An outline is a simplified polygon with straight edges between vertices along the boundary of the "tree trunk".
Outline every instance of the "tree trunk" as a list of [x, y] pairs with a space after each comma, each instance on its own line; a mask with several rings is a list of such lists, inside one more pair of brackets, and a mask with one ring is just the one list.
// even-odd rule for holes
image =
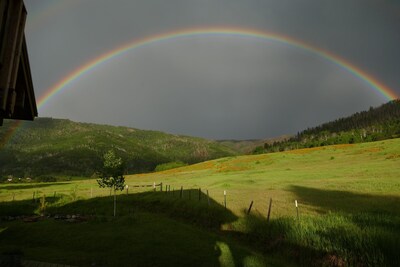
[[114, 187], [114, 218], [116, 215], [116, 190]]

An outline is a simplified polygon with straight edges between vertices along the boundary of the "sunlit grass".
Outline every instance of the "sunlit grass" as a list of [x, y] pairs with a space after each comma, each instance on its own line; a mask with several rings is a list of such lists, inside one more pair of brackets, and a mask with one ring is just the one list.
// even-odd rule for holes
[[[400, 245], [400, 181], [400, 138], [380, 142], [352, 145], [341, 145], [261, 155], [229, 157], [157, 173], [125, 176], [130, 189], [118, 193], [117, 214], [130, 218], [134, 206], [137, 214], [147, 212], [161, 217], [181, 221], [194, 227], [207, 228], [232, 237], [240, 243], [261, 253], [278, 255], [277, 265], [289, 263], [284, 259], [290, 254], [293, 261], [304, 265], [343, 264], [354, 265], [363, 264], [369, 266], [394, 265], [400, 261], [396, 250]], [[46, 195], [49, 213], [67, 213], [96, 214], [107, 221], [112, 213], [112, 201], [108, 197], [111, 191], [98, 188], [95, 178], [57, 183], [23, 184], [0, 184], [1, 216], [9, 215], [38, 214], [39, 200], [32, 199]], [[233, 245], [219, 236], [206, 244], [220, 253], [211, 257], [210, 262], [229, 266], [232, 262], [249, 262], [261, 264], [257, 256], [231, 250]], [[136, 185], [149, 185], [162, 183], [164, 192], [153, 193], [153, 187], [132, 187]], [[266, 218], [270, 199], [272, 199], [271, 221], [267, 223]], [[250, 216], [244, 215], [251, 201], [255, 201]], [[227, 210], [224, 209], [224, 191], [226, 191]], [[299, 202], [299, 220], [294, 202]], [[190, 233], [186, 238], [193, 239], [197, 238]], [[173, 192], [165, 192], [166, 184]], [[211, 202], [209, 207], [207, 199], [207, 191]], [[201, 201], [197, 199], [201, 187]], [[183, 192], [182, 199], [179, 192], [182, 186]]]

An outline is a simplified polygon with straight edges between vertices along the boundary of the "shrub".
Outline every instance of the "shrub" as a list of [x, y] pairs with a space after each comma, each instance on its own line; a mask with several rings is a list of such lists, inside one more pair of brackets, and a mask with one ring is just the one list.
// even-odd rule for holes
[[55, 182], [57, 181], [56, 177], [48, 175], [42, 175], [37, 177], [34, 179], [38, 182]]

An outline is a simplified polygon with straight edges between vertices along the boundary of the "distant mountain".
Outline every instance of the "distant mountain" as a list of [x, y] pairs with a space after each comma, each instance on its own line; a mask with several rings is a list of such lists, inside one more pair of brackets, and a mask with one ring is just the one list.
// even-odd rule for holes
[[230, 148], [233, 150], [238, 152], [242, 154], [248, 154], [252, 152], [256, 147], [264, 144], [264, 140], [217, 140], [218, 143], [225, 146]]
[[358, 112], [348, 117], [338, 119], [334, 121], [326, 123], [316, 127], [309, 128], [286, 140], [271, 142], [267, 142], [262, 146], [257, 147], [253, 152], [258, 153], [272, 152], [296, 149], [299, 148], [306, 148], [337, 144], [343, 144], [367, 142], [395, 138], [400, 137], [400, 100], [394, 100], [375, 108], [372, 107], [367, 111]]
[[124, 161], [128, 173], [148, 172], [153, 170], [159, 164], [178, 161], [190, 164], [221, 157], [236, 155], [237, 153], [232, 149], [216, 142], [200, 138], [168, 134], [156, 131], [148, 131], [125, 127], [121, 127], [83, 123], [79, 123], [64, 119], [39, 118], [32, 122], [23, 122], [13, 134], [11, 138], [4, 144], [5, 140], [12, 130], [11, 128], [15, 122], [5, 121], [0, 130], [0, 144], [3, 143], [0, 149], [0, 175], [19, 175], [32, 176], [45, 174], [68, 175], [92, 175], [102, 165], [102, 155], [108, 150], [113, 149]]
[[262, 146], [266, 143], [271, 144], [275, 142], [283, 141], [287, 140], [292, 137], [294, 136], [292, 135], [283, 135], [278, 137], [265, 139], [242, 140], [217, 140], [217, 142], [225, 146], [229, 147], [235, 151], [242, 154], [251, 154], [254, 150], [256, 148], [260, 146]]

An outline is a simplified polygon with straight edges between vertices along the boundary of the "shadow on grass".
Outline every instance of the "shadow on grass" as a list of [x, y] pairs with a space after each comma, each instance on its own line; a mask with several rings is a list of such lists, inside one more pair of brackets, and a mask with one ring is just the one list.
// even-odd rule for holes
[[242, 218], [237, 228], [242, 230], [230, 234], [262, 250], [264, 254], [276, 254], [283, 258], [287, 258], [302, 266], [399, 266], [400, 258], [398, 253], [400, 234], [398, 228], [385, 228], [374, 225], [367, 225], [364, 220], [361, 226], [354, 223], [354, 216], [347, 216], [335, 213], [330, 213], [323, 216], [301, 216], [299, 220], [288, 217], [283, 217], [267, 222], [265, 218], [255, 215], [246, 216]]
[[47, 187], [55, 185], [66, 185], [71, 183], [63, 183], [57, 182], [59, 183], [48, 183], [30, 184], [22, 184], [8, 185], [4, 186], [0, 185], [0, 189], [11, 190], [18, 190], [25, 189], [40, 188]]
[[[24, 200], [20, 200], [5, 202], [0, 202], [0, 217], [11, 216], [26, 216], [35, 215], [39, 209], [40, 201], [40, 197], [35, 199]], [[47, 204], [55, 203], [61, 199], [61, 198], [62, 197], [59, 196], [55, 197], [46, 197], [46, 200]]]
[[48, 256], [47, 261], [51, 262], [52, 257], [59, 262], [75, 265], [127, 266], [243, 266], [245, 261], [250, 261], [255, 266], [266, 266], [263, 258], [240, 246], [234, 241], [219, 234], [219, 230], [222, 224], [234, 222], [238, 219], [234, 214], [206, 195], [201, 192], [200, 201], [197, 189], [189, 192], [194, 198], [188, 199], [189, 191], [185, 190], [181, 199], [179, 193], [149, 192], [117, 196], [117, 217], [113, 219], [113, 196], [99, 197], [86, 200], [80, 200], [60, 206], [48, 207], [47, 214], [68, 214], [95, 215], [91, 220], [81, 223], [69, 223], [62, 221], [46, 220], [32, 224], [16, 223], [0, 233], [0, 252], [5, 250], [11, 246], [20, 249], [24, 255], [30, 256], [34, 254], [35, 248], [40, 247], [42, 255]]
[[256, 247], [257, 250], [264, 254], [274, 255], [279, 257], [287, 259], [287, 263], [291, 263], [297, 266], [330, 266], [331, 264], [325, 259], [328, 254], [327, 252], [316, 247], [311, 246], [297, 239], [301, 239], [300, 235], [303, 230], [301, 224], [293, 218], [283, 217], [269, 221], [264, 217], [258, 214], [244, 215], [245, 216], [241, 218], [236, 226], [238, 231], [227, 232], [226, 234], [232, 236], [251, 246]]
[[318, 235], [321, 240], [326, 240], [326, 245], [339, 250], [345, 251], [346, 256], [354, 259], [355, 266], [359, 262], [363, 262], [373, 266], [383, 265], [396, 266], [400, 261], [400, 257], [397, 252], [400, 245], [400, 197], [394, 196], [387, 196], [355, 193], [344, 191], [319, 189], [299, 186], [292, 186], [291, 191], [295, 193], [301, 202], [315, 207], [320, 213], [327, 214], [321, 218], [325, 221], [314, 220], [314, 228], [318, 229]]
[[321, 213], [326, 213], [330, 211], [350, 213], [353, 214], [357, 212], [362, 212], [385, 213], [400, 216], [400, 197], [394, 196], [377, 195], [356, 193], [344, 191], [332, 190], [326, 190], [300, 186], [292, 186], [290, 190], [298, 196], [299, 200], [306, 204], [316, 207]]

